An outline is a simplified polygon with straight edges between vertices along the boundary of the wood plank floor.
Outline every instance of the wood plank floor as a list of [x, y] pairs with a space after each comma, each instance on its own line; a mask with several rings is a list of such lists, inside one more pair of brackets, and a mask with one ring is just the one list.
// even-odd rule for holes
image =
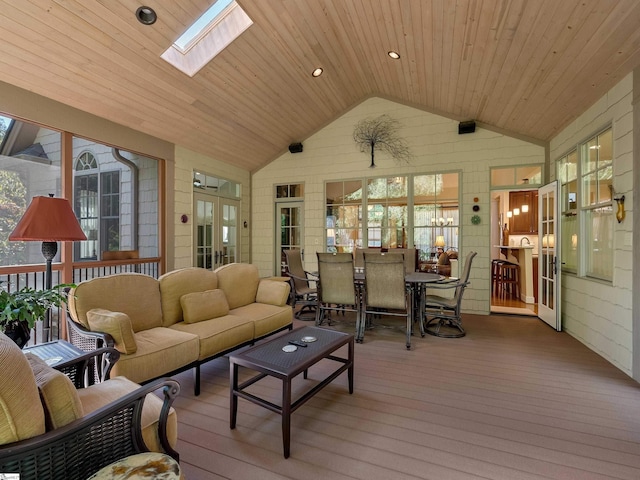
[[[378, 327], [366, 332], [364, 344], [356, 344], [355, 393], [349, 396], [345, 373], [292, 415], [291, 458], [283, 459], [280, 416], [240, 399], [237, 429], [229, 430], [229, 383], [228, 360], [223, 357], [203, 367], [202, 395], [194, 398], [192, 373], [177, 375], [183, 389], [175, 404], [178, 414], [181, 464], [187, 480], [210, 479], [356, 479], [371, 480], [422, 479], [445, 480], [490, 479], [516, 480], [551, 479], [640, 479], [640, 385], [565, 333], [556, 332], [536, 318], [500, 315], [483, 316], [465, 315], [466, 336], [458, 339], [413, 336], [411, 351], [406, 351], [402, 329]], [[255, 392], [279, 403], [280, 384], [272, 379], [264, 379], [253, 386]], [[295, 385], [297, 390], [330, 372], [334, 363], [327, 361], [310, 370], [308, 381], [300, 379]], [[342, 317], [331, 328], [351, 331], [354, 323]], [[296, 321], [296, 327], [311, 324]]]

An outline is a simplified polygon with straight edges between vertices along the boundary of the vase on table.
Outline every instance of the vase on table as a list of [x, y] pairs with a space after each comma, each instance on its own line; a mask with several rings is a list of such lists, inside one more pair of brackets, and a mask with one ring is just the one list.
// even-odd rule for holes
[[505, 223], [503, 228], [502, 231], [502, 245], [504, 246], [508, 246], [509, 244], [509, 230], [506, 223]]

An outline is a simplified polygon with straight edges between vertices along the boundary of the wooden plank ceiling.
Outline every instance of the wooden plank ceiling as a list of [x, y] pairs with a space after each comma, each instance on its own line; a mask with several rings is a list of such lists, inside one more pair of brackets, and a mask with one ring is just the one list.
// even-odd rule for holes
[[[479, 124], [546, 142], [640, 63], [640, 1], [631, 0], [237, 0], [255, 24], [192, 78], [185, 76], [159, 57], [213, 0], [144, 0], [158, 12], [158, 22], [148, 27], [135, 20], [138, 0], [0, 0], [0, 80], [254, 172], [287, 150], [289, 143], [303, 140], [352, 107], [372, 96], [380, 96], [460, 120], [475, 119]], [[401, 60], [392, 60], [386, 55], [389, 50], [400, 52]], [[325, 73], [312, 79], [311, 71], [321, 65]]]

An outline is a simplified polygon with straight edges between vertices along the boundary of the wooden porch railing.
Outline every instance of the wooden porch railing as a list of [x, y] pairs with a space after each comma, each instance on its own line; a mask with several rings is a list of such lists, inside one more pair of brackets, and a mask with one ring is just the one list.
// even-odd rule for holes
[[[86, 261], [73, 263], [73, 283], [77, 284], [90, 279], [114, 274], [127, 272], [142, 273], [158, 279], [160, 272], [160, 257], [104, 261]], [[3, 287], [11, 292], [19, 290], [25, 287], [40, 289], [45, 285], [45, 265], [20, 265], [18, 266], [0, 267], [0, 281]], [[65, 311], [62, 307], [51, 312], [51, 339], [58, 339], [66, 337]], [[62, 283], [61, 278], [62, 265], [60, 263], [52, 265], [52, 282], [54, 286]], [[38, 322], [32, 334], [30, 344], [40, 343], [42, 336], [42, 322]]]

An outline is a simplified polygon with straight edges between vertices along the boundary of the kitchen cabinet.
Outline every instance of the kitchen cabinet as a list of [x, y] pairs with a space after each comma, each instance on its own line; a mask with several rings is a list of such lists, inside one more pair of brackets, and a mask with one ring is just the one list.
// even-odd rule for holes
[[[525, 235], [538, 233], [538, 193], [537, 190], [509, 192], [509, 208], [512, 213], [515, 208], [521, 209], [519, 215], [513, 215], [509, 220], [509, 230], [511, 235]], [[528, 212], [522, 212], [522, 205], [528, 205]]]

